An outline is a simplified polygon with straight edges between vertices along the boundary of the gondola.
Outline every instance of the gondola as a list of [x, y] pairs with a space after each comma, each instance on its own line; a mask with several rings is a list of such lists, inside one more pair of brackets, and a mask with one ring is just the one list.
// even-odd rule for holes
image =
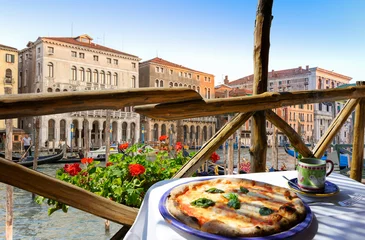
[[[42, 156], [42, 158], [39, 158], [37, 162], [37, 165], [47, 164], [52, 163], [56, 163], [62, 159], [64, 155], [64, 151], [62, 151], [54, 155], [48, 156]], [[29, 167], [33, 165], [33, 157], [29, 157], [23, 161], [17, 163], [23, 166]]]
[[[52, 155], [39, 156], [38, 159], [39, 160], [46, 159], [44, 158], [49, 158], [49, 157], [57, 155], [61, 150], [56, 150], [56, 154]], [[14, 162], [19, 162], [19, 161], [21, 158], [21, 156], [13, 156], [12, 159]], [[34, 156], [28, 156], [28, 157], [23, 159], [23, 161], [33, 161]], [[1, 158], [5, 158], [5, 154], [4, 152], [0, 152], [0, 156]]]
[[[66, 164], [71, 163], [77, 163], [81, 162], [81, 158], [64, 158], [59, 161], [55, 163], [58, 163]], [[94, 161], [98, 161], [103, 162], [105, 161], [105, 155], [104, 157], [100, 156], [102, 157], [94, 158]]]

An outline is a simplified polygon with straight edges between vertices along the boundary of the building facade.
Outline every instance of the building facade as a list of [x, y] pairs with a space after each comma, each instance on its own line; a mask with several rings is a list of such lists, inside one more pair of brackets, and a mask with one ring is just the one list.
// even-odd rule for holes
[[[70, 37], [40, 37], [34, 42], [29, 42], [26, 48], [20, 51], [19, 58], [19, 93], [52, 93], [72, 91], [79, 91], [113, 89], [138, 88], [138, 64], [141, 58], [93, 43], [91, 37], [85, 34], [74, 38]], [[44, 146], [51, 142], [57, 145], [66, 142], [68, 146], [83, 147], [84, 143], [83, 138], [84, 133], [83, 126], [88, 126], [90, 146], [95, 147], [103, 145], [106, 139], [105, 132], [105, 124], [106, 110], [95, 110], [93, 111], [73, 112], [61, 114], [40, 116], [40, 146]], [[139, 125], [140, 119], [138, 114], [134, 112], [132, 107], [127, 107], [118, 111], [111, 111], [110, 137], [112, 142], [139, 142]], [[19, 127], [32, 134], [34, 130], [34, 118], [20, 118]]]
[[[307, 143], [317, 142], [328, 127], [334, 117], [344, 105], [343, 103], [336, 103], [305, 104], [300, 105], [286, 106], [275, 110], [278, 115], [282, 118], [301, 135], [302, 139]], [[335, 88], [349, 82], [351, 78], [337, 73], [319, 68], [311, 68], [307, 65], [305, 69], [301, 67], [276, 71], [274, 70], [268, 73], [268, 91], [275, 92], [281, 92], [307, 90]], [[245, 88], [252, 89], [253, 85], [253, 74], [228, 83], [226, 84], [232, 87]], [[345, 143], [349, 142], [349, 138], [348, 133], [351, 128], [351, 117], [340, 132], [338, 143]], [[267, 122], [268, 143], [270, 146], [273, 127], [271, 122]], [[278, 136], [280, 145], [287, 141], [286, 136], [279, 132]], [[335, 104], [337, 111], [332, 110], [334, 104]]]
[[[15, 48], [7, 46], [0, 44], [0, 80], [1, 78], [0, 85], [0, 94], [18, 94], [18, 50]], [[0, 130], [5, 129], [5, 120], [0, 120]], [[13, 119], [13, 127], [17, 127], [17, 119]]]
[[[155, 58], [150, 60], [140, 63], [139, 68], [139, 81], [140, 87], [184, 87], [193, 89], [202, 95], [204, 98], [209, 99], [214, 98], [214, 75], [194, 70], [165, 60], [160, 58]], [[206, 117], [186, 119], [177, 121], [161, 121], [141, 116], [142, 134], [142, 141], [149, 142], [153, 142], [157, 141], [161, 135], [168, 135], [172, 145], [178, 141], [190, 146], [191, 147], [200, 146], [210, 138], [212, 137], [216, 130], [216, 117]]]

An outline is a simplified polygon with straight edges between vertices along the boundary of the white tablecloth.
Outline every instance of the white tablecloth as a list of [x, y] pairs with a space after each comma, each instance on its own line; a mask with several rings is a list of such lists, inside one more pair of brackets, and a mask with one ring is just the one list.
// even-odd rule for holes
[[[340, 189], [340, 193], [334, 196], [325, 198], [310, 198], [301, 196], [304, 201], [307, 202], [314, 214], [314, 218], [310, 227], [294, 237], [297, 239], [352, 239], [356, 240], [365, 239], [365, 185], [339, 174], [333, 173], [326, 179], [338, 185]], [[182, 179], [161, 181], [152, 186], [146, 195], [134, 224], [124, 238], [126, 240], [160, 240], [201, 239], [176, 229], [165, 222], [158, 209], [159, 201], [163, 194], [171, 188], [179, 184], [194, 180], [195, 178], [184, 178]], [[288, 187], [287, 182], [282, 176], [284, 175], [290, 179], [297, 177], [297, 171], [288, 171], [284, 172], [259, 173], [224, 176], [217, 177], [232, 177], [245, 178], [269, 183], [277, 186]], [[357, 194], [362, 194], [364, 198], [351, 206], [341, 206], [338, 202], [354, 197]]]

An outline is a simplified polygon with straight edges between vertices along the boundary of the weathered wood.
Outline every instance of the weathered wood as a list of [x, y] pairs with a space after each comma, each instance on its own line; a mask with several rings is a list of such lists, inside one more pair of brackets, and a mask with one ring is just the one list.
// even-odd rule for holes
[[272, 142], [272, 166], [274, 169], [278, 169], [278, 148], [277, 133], [278, 131], [276, 127], [274, 125], [273, 129]]
[[226, 124], [210, 139], [207, 142], [195, 155], [190, 161], [183, 165], [183, 167], [175, 174], [173, 178], [178, 178], [191, 176], [201, 165], [204, 161], [210, 157], [212, 153], [218, 149], [218, 147], [224, 143], [227, 138], [231, 135], [243, 124], [251, 117], [253, 113], [242, 113], [236, 115], [232, 120]]
[[233, 136], [231, 135], [228, 139], [228, 156], [227, 154], [228, 161], [228, 165], [227, 172], [230, 176], [231, 175], [233, 174], [234, 166], [234, 151]]
[[238, 136], [238, 149], [237, 158], [238, 156], [237, 163], [237, 174], [240, 174], [240, 170], [241, 156], [241, 140], [242, 142], [241, 135], [241, 127], [240, 127], [237, 132]]
[[188, 118], [208, 116], [238, 112], [249, 112], [277, 108], [284, 106], [315, 103], [342, 100], [365, 97], [365, 87], [361, 86], [354, 87], [317, 90], [312, 90], [289, 92], [282, 92], [278, 93], [272, 92], [268, 92], [252, 96], [238, 97], [225, 98], [191, 101], [184, 102], [155, 104], [144, 106], [135, 107], [136, 112], [156, 119], [167, 120], [174, 120]]
[[191, 89], [183, 88], [138, 88], [140, 89], [117, 90], [105, 90], [77, 92], [43, 93], [6, 95], [0, 96], [0, 119], [42, 115], [62, 113], [76, 111], [103, 109], [112, 109], [116, 110], [128, 106], [166, 102], [170, 102], [196, 100], [202, 99], [199, 93]]
[[[354, 132], [353, 143], [353, 147], [351, 167], [350, 173], [350, 177], [355, 180], [361, 182], [362, 178], [363, 165], [364, 149], [364, 137], [365, 115], [365, 99], [361, 99], [359, 103], [357, 104], [355, 112]], [[357, 82], [356, 85], [361, 85], [365, 84], [365, 82]]]
[[[35, 120], [35, 126], [34, 124], [35, 130], [35, 137], [34, 144], [35, 148], [33, 162], [33, 167], [32, 165], [33, 170], [37, 170], [37, 167], [39, 155], [39, 136], [40, 126], [39, 117], [36, 117]], [[32, 198], [34, 201], [35, 197], [35, 195], [33, 192], [32, 194]], [[30, 147], [31, 149], [31, 146]]]
[[265, 172], [266, 168], [267, 141], [266, 130], [266, 122], [265, 113], [262, 111], [254, 113], [252, 118], [251, 135], [251, 147], [249, 148], [251, 168], [250, 167], [251, 172]]
[[84, 157], [88, 157], [90, 149], [89, 134], [90, 134], [89, 131], [89, 123], [86, 117], [85, 116], [83, 122], [84, 138]]
[[125, 225], [132, 225], [138, 213], [138, 209], [129, 207], [109, 200], [73, 185], [54, 178], [39, 172], [27, 168], [15, 163], [6, 160], [0, 157], [0, 182], [6, 183], [30, 192], [32, 192], [45, 197], [53, 199], [76, 208], [106, 219]]
[[340, 130], [341, 128], [360, 100], [361, 99], [352, 99], [347, 101], [345, 105], [341, 111], [332, 122], [313, 150], [313, 153], [316, 158], [321, 158], [330, 144], [331, 144], [332, 140]]
[[285, 121], [275, 113], [271, 110], [266, 110], [265, 112], [267, 119], [277, 127], [282, 132], [287, 136], [292, 146], [297, 149], [299, 153], [303, 155], [303, 157], [313, 157], [313, 154], [311, 150], [307, 147], [298, 133]]
[[227, 150], [226, 145], [227, 147], [227, 141], [224, 141], [223, 144], [223, 157], [224, 171], [224, 175], [227, 175], [228, 173], [227, 159], [227, 155], [226, 150]]

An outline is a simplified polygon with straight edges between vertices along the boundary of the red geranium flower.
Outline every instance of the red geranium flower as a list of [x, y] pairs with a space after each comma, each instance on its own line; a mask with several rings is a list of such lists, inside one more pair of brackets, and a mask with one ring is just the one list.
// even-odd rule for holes
[[120, 144], [119, 147], [120, 150], [124, 150], [128, 148], [129, 144], [127, 143], [123, 143], [125, 144]]
[[107, 162], [106, 167], [112, 166], [114, 164], [111, 162]]
[[183, 150], [182, 149], [183, 147], [181, 142], [176, 142], [175, 149], [177, 151]]
[[72, 164], [65, 164], [64, 169], [64, 171], [71, 175], [72, 176], [74, 176], [78, 174], [81, 170], [80, 165], [79, 167], [79, 163], [76, 163]]
[[218, 161], [219, 159], [220, 161], [220, 156], [215, 152], [210, 156], [210, 160], [214, 163]]
[[164, 141], [169, 137], [166, 135], [162, 135], [159, 137], [159, 141]]
[[81, 161], [82, 164], [90, 163], [89, 164], [93, 162], [93, 158], [82, 158]]
[[137, 176], [144, 173], [145, 171], [145, 167], [143, 165], [139, 164], [130, 164], [128, 167], [129, 171], [132, 177], [133, 176]]

